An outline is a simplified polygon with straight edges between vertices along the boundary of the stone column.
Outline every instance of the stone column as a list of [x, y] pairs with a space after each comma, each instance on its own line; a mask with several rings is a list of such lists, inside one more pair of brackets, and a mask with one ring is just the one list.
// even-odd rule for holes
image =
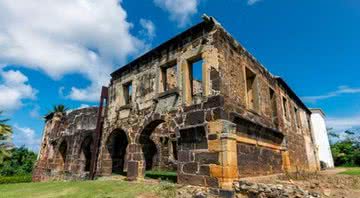
[[219, 151], [219, 164], [214, 164], [210, 165], [210, 176], [218, 179], [219, 187], [226, 190], [232, 190], [232, 185], [233, 181], [238, 179], [237, 150], [236, 132], [236, 128], [235, 124], [225, 120], [219, 120], [209, 123], [209, 151]]
[[128, 152], [129, 151], [128, 156], [129, 154], [129, 159], [127, 163], [127, 179], [131, 181], [133, 181], [139, 179], [143, 179], [145, 174], [145, 162], [144, 155], [142, 151], [141, 144], [131, 144], [130, 143]]

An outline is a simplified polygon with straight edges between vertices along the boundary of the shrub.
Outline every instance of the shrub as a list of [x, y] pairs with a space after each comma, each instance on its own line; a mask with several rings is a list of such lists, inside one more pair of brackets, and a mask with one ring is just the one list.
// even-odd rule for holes
[[0, 184], [4, 184], [21, 183], [27, 183], [32, 181], [32, 176], [30, 175], [19, 175], [17, 176], [0, 176]]
[[3, 163], [1, 164], [0, 165], [0, 176], [9, 176], [22, 175], [26, 175], [31, 174], [34, 164], [36, 160], [36, 154], [33, 152], [24, 147], [19, 147], [21, 148], [15, 148], [11, 150], [11, 157], [5, 159]]

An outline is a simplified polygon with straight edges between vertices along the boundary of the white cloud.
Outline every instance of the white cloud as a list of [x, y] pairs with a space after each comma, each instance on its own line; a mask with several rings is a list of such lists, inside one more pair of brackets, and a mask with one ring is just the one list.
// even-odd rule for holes
[[78, 109], [86, 108], [91, 107], [87, 104], [81, 104]]
[[254, 5], [254, 4], [259, 2], [262, 0], [248, 0], [248, 5]]
[[197, 13], [197, 7], [199, 4], [200, 0], [154, 0], [154, 3], [158, 6], [164, 10], [166, 10], [170, 15], [170, 19], [177, 22], [179, 27], [183, 27], [189, 23], [190, 21], [191, 16]]
[[10, 70], [8, 71], [0, 71], [0, 81], [2, 78], [2, 83], [0, 83], [0, 95], [1, 93], [0, 102], [0, 110], [8, 111], [12, 111], [17, 109], [21, 107], [23, 104], [23, 100], [26, 99], [35, 99], [36, 97], [37, 90], [32, 87], [32, 86], [28, 84], [28, 78], [24, 74], [19, 71], [15, 70]]
[[332, 128], [333, 131], [338, 132], [344, 132], [345, 130], [352, 129], [360, 128], [360, 115], [354, 115], [356, 116], [344, 117], [330, 117], [326, 119], [327, 126], [328, 128]]
[[353, 88], [346, 86], [339, 86], [337, 90], [335, 91], [330, 92], [322, 95], [312, 96], [306, 96], [301, 98], [304, 100], [304, 101], [312, 103], [316, 103], [318, 100], [322, 100], [332, 98], [345, 94], [355, 94], [360, 93], [360, 88]]
[[39, 149], [41, 141], [41, 137], [37, 135], [33, 129], [26, 127], [20, 127], [19, 125], [15, 124], [14, 127], [13, 139], [13, 143], [18, 147], [23, 146], [23, 145], [33, 151], [37, 152]]
[[140, 33], [140, 34], [144, 35], [144, 36], [148, 38], [146, 39], [152, 40], [156, 35], [155, 31], [156, 29], [154, 23], [150, 20], [145, 19], [141, 18], [140, 20], [140, 24], [143, 28], [145, 30], [141, 30]]
[[4, 65], [17, 65], [43, 71], [54, 79], [60, 79], [64, 74], [74, 73], [78, 73], [82, 74], [92, 82], [90, 86], [85, 88], [72, 87], [68, 95], [72, 100], [97, 101], [99, 97], [99, 93], [102, 85], [108, 85], [109, 75], [115, 68], [113, 67], [124, 64], [129, 56], [138, 54], [143, 51], [147, 44], [143, 41], [131, 34], [130, 30], [133, 25], [126, 20], [127, 14], [118, 0], [63, 0], [59, 1], [37, 0], [0, 0], [0, 62]]

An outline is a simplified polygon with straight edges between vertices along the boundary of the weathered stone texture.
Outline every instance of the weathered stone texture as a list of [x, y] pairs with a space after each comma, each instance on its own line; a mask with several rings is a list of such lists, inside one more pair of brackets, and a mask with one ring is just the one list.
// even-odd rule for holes
[[42, 142], [40, 154], [34, 170], [33, 177], [34, 181], [54, 180], [63, 179], [85, 179], [88, 177], [91, 159], [91, 153], [94, 149], [92, 147], [95, 133], [97, 113], [97, 107], [88, 108], [80, 109], [69, 112], [64, 116], [62, 116], [55, 114], [52, 120], [47, 121], [44, 132], [44, 136]]
[[[142, 178], [146, 170], [177, 170], [178, 182], [182, 183], [231, 189], [233, 181], [243, 176], [263, 175], [301, 169], [308, 170], [317, 168], [317, 161], [311, 137], [309, 122], [309, 111], [282, 79], [273, 76], [217, 23], [211, 18], [207, 18], [205, 21], [193, 27], [147, 53], [114, 72], [109, 87], [109, 99], [102, 119], [101, 136], [96, 166], [96, 176], [110, 175], [115, 172], [126, 173], [129, 179]], [[70, 113], [65, 119], [79, 124], [61, 124], [55, 127], [55, 118], [46, 126], [45, 133], [49, 133], [43, 142], [50, 142], [53, 133], [62, 138], [73, 137], [90, 127], [82, 127], [82, 123], [94, 118], [78, 117]], [[64, 166], [70, 175], [76, 175], [80, 165], [75, 160], [80, 138], [72, 138], [67, 143], [68, 149]], [[201, 71], [202, 80], [193, 79], [192, 68], [196, 60], [202, 60]], [[46, 158], [38, 163], [45, 167], [58, 166], [62, 162]], [[44, 145], [42, 151], [48, 153], [48, 145]], [[61, 149], [58, 145], [53, 152], [59, 153]], [[60, 145], [62, 141], [53, 139], [55, 143]]]

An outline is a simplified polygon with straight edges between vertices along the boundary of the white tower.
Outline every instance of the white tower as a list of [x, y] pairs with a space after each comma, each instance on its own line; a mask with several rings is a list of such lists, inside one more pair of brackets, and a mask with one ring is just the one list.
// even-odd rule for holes
[[311, 116], [312, 131], [314, 139], [315, 144], [318, 150], [319, 160], [325, 163], [326, 164], [327, 168], [332, 168], [334, 167], [334, 163], [330, 147], [330, 145], [327, 131], [324, 112], [320, 109], [310, 109], [312, 113]]

